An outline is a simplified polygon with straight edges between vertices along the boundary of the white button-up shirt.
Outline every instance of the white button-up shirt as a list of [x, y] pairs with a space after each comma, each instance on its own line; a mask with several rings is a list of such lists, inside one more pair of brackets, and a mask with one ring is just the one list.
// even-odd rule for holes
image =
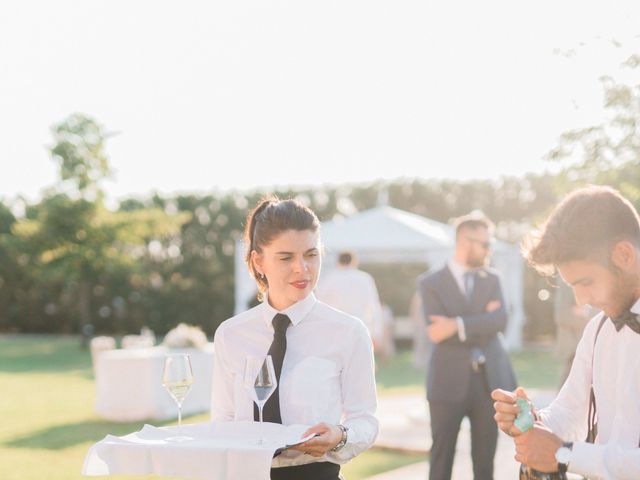
[[356, 317], [363, 321], [373, 339], [379, 340], [383, 329], [382, 310], [378, 293], [373, 277], [368, 273], [352, 267], [337, 267], [332, 270], [323, 274], [316, 289], [318, 299], [333, 307]]
[[[575, 359], [569, 376], [554, 402], [547, 408], [539, 412], [540, 419], [557, 435], [565, 441], [575, 441], [568, 470], [592, 479], [619, 480], [639, 480], [640, 475], [640, 336], [625, 325], [618, 333], [610, 320], [605, 321], [594, 345], [595, 335], [603, 314], [599, 314], [590, 321], [577, 348]], [[596, 401], [598, 434], [595, 445], [584, 442], [587, 432], [587, 423], [590, 389], [592, 374]], [[630, 309], [635, 313], [640, 313], [640, 299]]]
[[243, 370], [247, 355], [266, 355], [273, 340], [272, 318], [278, 313], [286, 314], [292, 322], [286, 332], [287, 346], [279, 384], [282, 424], [304, 424], [310, 426], [323, 422], [335, 425], [341, 423], [349, 428], [347, 445], [338, 452], [329, 452], [319, 459], [290, 449], [274, 459], [273, 467], [305, 464], [320, 461], [328, 461], [340, 464], [345, 463], [372, 445], [378, 433], [378, 422], [374, 415], [377, 405], [372, 344], [366, 328], [360, 320], [332, 308], [316, 299], [312, 293], [307, 298], [280, 312], [271, 307], [267, 301], [222, 323], [216, 331], [214, 343], [215, 354], [212, 393], [212, 421], [253, 421], [253, 400], [243, 385]]
[[455, 260], [451, 258], [447, 264], [460, 290], [463, 295], [467, 295], [465, 282], [464, 277], [465, 273], [471, 270], [467, 267], [462, 265]]

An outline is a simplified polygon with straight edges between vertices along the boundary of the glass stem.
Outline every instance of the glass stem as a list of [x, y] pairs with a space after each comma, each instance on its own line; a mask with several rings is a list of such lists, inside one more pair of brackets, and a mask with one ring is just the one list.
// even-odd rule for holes
[[263, 404], [259, 405], [259, 439], [258, 443], [261, 444], [263, 443], [262, 432], [263, 426], [262, 428], [263, 422]]
[[182, 427], [181, 426], [181, 410], [182, 406], [179, 402], [178, 407], [178, 428]]

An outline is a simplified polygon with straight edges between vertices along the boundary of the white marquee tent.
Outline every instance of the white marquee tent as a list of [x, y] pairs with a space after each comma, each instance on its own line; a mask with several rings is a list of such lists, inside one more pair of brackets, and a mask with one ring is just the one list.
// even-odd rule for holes
[[[337, 254], [343, 250], [350, 250], [356, 253], [362, 263], [405, 263], [426, 262], [433, 268], [441, 268], [452, 254], [454, 243], [454, 232], [451, 226], [404, 211], [386, 206], [382, 206], [360, 212], [346, 218], [327, 222], [322, 225], [321, 237], [325, 248], [324, 271], [335, 266]], [[500, 273], [510, 321], [504, 336], [508, 349], [520, 349], [522, 341], [521, 333], [524, 320], [523, 303], [523, 262], [518, 247], [509, 243], [497, 241], [493, 248], [492, 265]], [[235, 313], [245, 310], [251, 298], [255, 296], [255, 282], [248, 274], [243, 258], [244, 246], [239, 241], [236, 245], [235, 268]], [[415, 288], [413, 284], [406, 288]]]

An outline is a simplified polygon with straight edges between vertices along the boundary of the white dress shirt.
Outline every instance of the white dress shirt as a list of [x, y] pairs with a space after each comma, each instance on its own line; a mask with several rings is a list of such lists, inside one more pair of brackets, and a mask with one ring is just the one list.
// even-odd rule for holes
[[214, 343], [215, 354], [213, 380], [212, 421], [253, 421], [253, 401], [243, 385], [243, 372], [246, 355], [266, 355], [273, 340], [272, 318], [278, 313], [286, 314], [292, 322], [287, 331], [287, 347], [280, 379], [279, 390], [282, 424], [304, 424], [310, 426], [323, 422], [335, 425], [341, 423], [348, 428], [348, 443], [339, 452], [329, 452], [319, 459], [290, 449], [274, 459], [273, 467], [297, 465], [321, 461], [343, 464], [371, 446], [377, 436], [378, 422], [374, 415], [377, 404], [372, 346], [368, 332], [362, 322], [317, 300], [311, 293], [307, 298], [280, 312], [271, 307], [266, 299], [261, 304], [222, 323], [216, 331]]
[[[464, 276], [465, 273], [471, 269], [468, 268], [460, 264], [455, 260], [451, 259], [448, 263], [448, 267], [454, 278], [462, 294], [466, 296], [467, 295]], [[456, 317], [458, 328], [458, 337], [461, 342], [466, 342], [466, 333], [463, 319], [460, 317]], [[471, 284], [471, 289], [473, 286]]]
[[[640, 336], [625, 325], [618, 333], [610, 320], [606, 320], [597, 338], [594, 356], [594, 339], [603, 314], [599, 314], [590, 321], [577, 348], [576, 355], [568, 379], [551, 405], [539, 412], [539, 417], [557, 435], [565, 441], [574, 441], [568, 471], [596, 480], [640, 480], [640, 358]], [[592, 374], [596, 401], [598, 434], [595, 444], [585, 443], [591, 379]], [[630, 309], [635, 313], [640, 313], [640, 299]]]
[[368, 329], [373, 339], [379, 340], [383, 329], [383, 321], [382, 310], [378, 293], [373, 277], [368, 273], [352, 267], [337, 267], [323, 274], [316, 289], [316, 293], [319, 300], [337, 309], [359, 318]]

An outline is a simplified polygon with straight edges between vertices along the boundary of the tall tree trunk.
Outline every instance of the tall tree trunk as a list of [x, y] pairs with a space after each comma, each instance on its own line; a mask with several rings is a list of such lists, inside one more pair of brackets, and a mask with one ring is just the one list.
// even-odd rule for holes
[[83, 278], [78, 286], [78, 310], [80, 314], [80, 332], [82, 333], [84, 326], [91, 324], [91, 289], [88, 281]]

